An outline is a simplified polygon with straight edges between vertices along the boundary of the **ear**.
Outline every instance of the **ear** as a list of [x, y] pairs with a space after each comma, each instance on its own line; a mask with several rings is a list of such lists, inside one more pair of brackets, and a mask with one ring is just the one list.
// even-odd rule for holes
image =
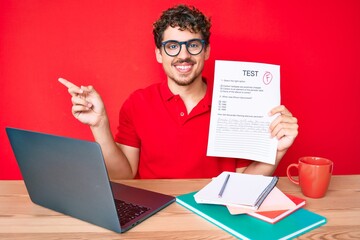
[[210, 56], [210, 51], [211, 49], [210, 44], [206, 47], [205, 52], [205, 60], [208, 60]]
[[158, 63], [162, 63], [162, 59], [161, 50], [159, 48], [155, 48], [155, 51], [156, 59]]

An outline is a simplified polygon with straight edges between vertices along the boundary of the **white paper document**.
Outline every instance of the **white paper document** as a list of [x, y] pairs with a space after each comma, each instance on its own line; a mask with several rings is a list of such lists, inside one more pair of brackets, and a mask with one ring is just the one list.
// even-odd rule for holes
[[278, 65], [248, 62], [230, 61], [216, 61], [215, 65], [214, 84], [207, 155], [210, 156], [231, 157], [248, 159], [271, 164], [275, 163], [277, 147], [277, 139], [270, 137], [269, 126], [276, 116], [269, 117], [268, 114], [272, 108], [280, 105], [280, 66]]
[[[264, 193], [264, 192], [269, 193], [269, 189], [271, 190], [277, 182], [277, 178], [275, 177], [266, 176], [250, 174], [245, 174], [225, 171], [215, 178], [208, 184], [195, 194], [194, 198], [197, 203], [204, 204], [216, 204], [240, 207], [256, 210], [259, 206], [259, 200]], [[219, 197], [219, 193], [228, 175], [230, 176], [227, 182], [226, 187], [221, 197]]]

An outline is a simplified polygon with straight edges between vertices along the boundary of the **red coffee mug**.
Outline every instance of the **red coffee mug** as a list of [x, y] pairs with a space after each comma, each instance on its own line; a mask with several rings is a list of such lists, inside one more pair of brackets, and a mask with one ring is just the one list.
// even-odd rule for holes
[[[333, 162], [328, 159], [320, 157], [314, 157], [309, 156], [300, 158], [298, 163], [290, 164], [287, 168], [287, 176], [290, 181], [300, 186], [303, 194], [308, 197], [315, 198], [320, 198], [325, 196], [327, 190], [329, 185], [332, 173], [333, 167]], [[294, 179], [290, 173], [290, 169], [294, 167], [298, 169], [298, 180]]]

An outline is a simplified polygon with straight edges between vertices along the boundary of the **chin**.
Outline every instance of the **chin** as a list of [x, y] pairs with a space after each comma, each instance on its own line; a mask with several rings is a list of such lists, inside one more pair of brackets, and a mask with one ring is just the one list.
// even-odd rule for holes
[[182, 86], [188, 86], [192, 84], [195, 80], [195, 79], [186, 80], [182, 80], [174, 79], [174, 81], [177, 85]]
[[181, 75], [179, 77], [171, 78], [177, 85], [182, 86], [188, 86], [195, 82], [195, 81], [197, 77]]

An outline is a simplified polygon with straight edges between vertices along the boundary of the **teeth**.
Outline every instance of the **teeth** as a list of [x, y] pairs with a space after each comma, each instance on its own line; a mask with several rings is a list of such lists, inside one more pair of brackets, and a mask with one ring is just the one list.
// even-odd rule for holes
[[187, 70], [191, 68], [191, 66], [176, 66], [176, 68], [178, 68], [180, 70]]

